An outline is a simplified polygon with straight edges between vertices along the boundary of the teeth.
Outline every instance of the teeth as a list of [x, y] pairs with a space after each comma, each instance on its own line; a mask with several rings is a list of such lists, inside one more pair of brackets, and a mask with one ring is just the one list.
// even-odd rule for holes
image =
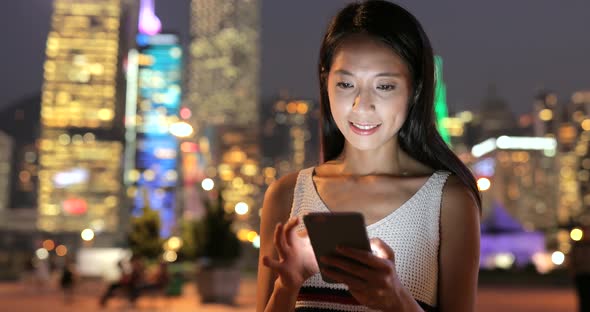
[[363, 130], [369, 130], [377, 127], [379, 125], [361, 125], [353, 122], [352, 124], [356, 127]]

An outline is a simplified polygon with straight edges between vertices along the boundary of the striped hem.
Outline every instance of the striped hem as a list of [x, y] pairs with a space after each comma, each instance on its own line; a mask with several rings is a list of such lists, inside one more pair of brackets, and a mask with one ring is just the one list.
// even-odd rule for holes
[[[314, 287], [302, 287], [297, 298], [295, 309], [296, 312], [326, 312], [331, 311], [352, 312], [363, 311], [365, 312], [376, 311], [363, 306], [352, 296], [348, 290], [344, 289], [334, 289]], [[438, 309], [416, 299], [416, 302], [427, 312], [436, 312]]]

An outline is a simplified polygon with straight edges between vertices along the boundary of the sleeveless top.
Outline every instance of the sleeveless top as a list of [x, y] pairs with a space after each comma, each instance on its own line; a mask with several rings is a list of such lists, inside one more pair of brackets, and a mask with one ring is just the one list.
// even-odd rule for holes
[[[409, 199], [398, 208], [385, 217], [366, 227], [369, 238], [380, 238], [395, 251], [395, 266], [399, 279], [425, 311], [436, 311], [437, 301], [439, 239], [439, 224], [442, 189], [450, 173], [445, 171], [437, 171], [430, 176], [426, 183]], [[295, 311], [299, 312], [318, 311], [374, 311], [358, 303], [350, 293], [345, 284], [327, 284], [322, 279], [318, 273], [305, 281], [299, 293], [296, 303]], [[311, 212], [330, 212], [318, 194], [313, 181], [314, 167], [302, 170], [298, 174], [290, 216], [296, 216], [300, 218], [304, 215]], [[304, 225], [301, 220], [298, 230], [304, 229]]]

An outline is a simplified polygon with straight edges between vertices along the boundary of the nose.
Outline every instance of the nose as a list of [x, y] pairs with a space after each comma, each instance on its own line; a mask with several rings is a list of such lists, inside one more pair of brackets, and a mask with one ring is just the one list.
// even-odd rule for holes
[[355, 96], [353, 104], [353, 110], [362, 111], [371, 111], [375, 110], [375, 106], [373, 103], [370, 93], [366, 91], [360, 90], [356, 96]]

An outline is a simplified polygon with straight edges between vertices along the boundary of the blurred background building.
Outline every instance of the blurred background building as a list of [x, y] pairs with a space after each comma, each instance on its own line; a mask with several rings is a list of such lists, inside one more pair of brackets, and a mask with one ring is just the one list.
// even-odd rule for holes
[[211, 155], [206, 158], [204, 171], [207, 177], [212, 179], [222, 191], [227, 211], [235, 211], [239, 216], [236, 228], [258, 230], [258, 212], [261, 207], [263, 192], [263, 180], [260, 167], [261, 152], [259, 138], [259, 118], [260, 108], [259, 104], [260, 30], [260, 4], [258, 0], [244, 1], [236, 0], [224, 1], [223, 6], [214, 0], [192, 0], [191, 5], [191, 40], [187, 60], [187, 72], [185, 101], [191, 112], [190, 121], [195, 130], [199, 147]]

